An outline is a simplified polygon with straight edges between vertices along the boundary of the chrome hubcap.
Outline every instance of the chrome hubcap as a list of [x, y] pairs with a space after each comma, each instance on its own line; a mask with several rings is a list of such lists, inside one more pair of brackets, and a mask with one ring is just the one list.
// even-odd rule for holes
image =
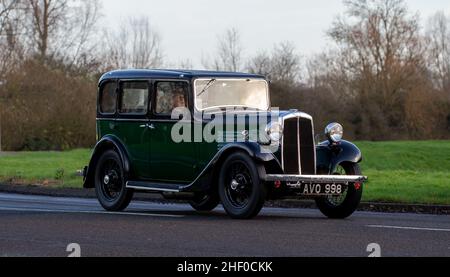
[[105, 174], [104, 179], [103, 181], [105, 185], [108, 185], [110, 181], [110, 178], [107, 174], [106, 176]]
[[238, 189], [239, 183], [239, 182], [234, 179], [233, 179], [231, 183], [231, 186], [232, 190], [236, 191]]

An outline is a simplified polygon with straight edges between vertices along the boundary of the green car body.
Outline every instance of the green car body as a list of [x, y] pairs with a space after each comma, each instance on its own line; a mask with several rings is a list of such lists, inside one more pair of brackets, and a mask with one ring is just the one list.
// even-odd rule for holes
[[[136, 191], [156, 192], [177, 197], [208, 195], [217, 191], [222, 166], [229, 156], [238, 152], [248, 156], [258, 166], [258, 174], [267, 191], [265, 198], [299, 197], [305, 190], [305, 184], [324, 184], [339, 183], [343, 185], [362, 184], [367, 178], [359, 175], [343, 181], [328, 178], [324, 175], [332, 175], [338, 166], [344, 164], [358, 164], [362, 159], [362, 154], [356, 146], [344, 140], [315, 143], [313, 120], [310, 116], [295, 110], [287, 111], [274, 111], [270, 106], [265, 109], [233, 108], [229, 109], [219, 108], [206, 112], [197, 110], [197, 99], [202, 92], [196, 91], [196, 80], [206, 80], [203, 84], [206, 90], [210, 84], [224, 79], [223, 88], [227, 85], [226, 80], [257, 82], [261, 86], [268, 83], [263, 76], [239, 73], [200, 71], [125, 70], [109, 72], [100, 78], [97, 111], [97, 142], [90, 163], [84, 170], [84, 188], [96, 188], [96, 170], [102, 155], [107, 151], [114, 151], [120, 158], [120, 164], [126, 189]], [[164, 109], [159, 93], [159, 87], [175, 87], [184, 91], [184, 106], [189, 113], [187, 116], [174, 118], [173, 115], [158, 111]], [[279, 144], [273, 145], [267, 133], [271, 125], [280, 124], [282, 138]], [[218, 119], [222, 121], [220, 133], [217, 129], [207, 131], [214, 135], [214, 140], [203, 139], [203, 136], [211, 123]], [[191, 130], [183, 134], [185, 141], [174, 141], [173, 136], [175, 130]], [[133, 99], [130, 95], [137, 92], [141, 93], [138, 99]], [[257, 134], [254, 138], [248, 134]]]

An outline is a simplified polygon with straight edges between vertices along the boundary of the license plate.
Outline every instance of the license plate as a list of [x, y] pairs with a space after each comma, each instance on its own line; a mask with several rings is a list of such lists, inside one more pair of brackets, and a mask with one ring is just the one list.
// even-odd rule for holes
[[341, 184], [297, 184], [295, 185], [299, 188], [299, 192], [303, 195], [310, 196], [334, 195], [340, 195], [344, 193], [345, 189], [345, 185]]

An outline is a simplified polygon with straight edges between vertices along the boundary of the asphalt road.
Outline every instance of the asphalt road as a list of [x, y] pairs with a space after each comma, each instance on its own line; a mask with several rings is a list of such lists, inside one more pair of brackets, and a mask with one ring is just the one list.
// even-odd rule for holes
[[0, 257], [19, 256], [68, 256], [67, 246], [73, 242], [81, 246], [81, 256], [141, 256], [150, 257], [173, 256], [177, 257], [230, 256], [261, 257], [310, 256], [367, 257], [370, 253], [366, 250], [369, 244], [376, 243], [381, 247], [381, 256], [450, 256], [450, 216], [359, 212], [347, 220], [331, 220], [324, 218], [317, 210], [297, 209], [265, 208], [257, 219], [246, 221], [230, 220], [220, 207], [212, 213], [196, 213], [188, 205], [135, 202], [123, 213], [106, 213], [94, 199], [62, 198], [8, 194], [0, 194]]

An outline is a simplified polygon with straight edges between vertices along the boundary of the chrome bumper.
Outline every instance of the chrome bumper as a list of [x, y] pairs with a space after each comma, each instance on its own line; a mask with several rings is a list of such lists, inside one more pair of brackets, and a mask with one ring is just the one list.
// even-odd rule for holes
[[278, 181], [291, 183], [304, 184], [337, 184], [362, 183], [367, 181], [369, 177], [363, 176], [351, 176], [345, 175], [347, 176], [337, 175], [266, 175], [265, 181], [269, 182], [273, 182]]

